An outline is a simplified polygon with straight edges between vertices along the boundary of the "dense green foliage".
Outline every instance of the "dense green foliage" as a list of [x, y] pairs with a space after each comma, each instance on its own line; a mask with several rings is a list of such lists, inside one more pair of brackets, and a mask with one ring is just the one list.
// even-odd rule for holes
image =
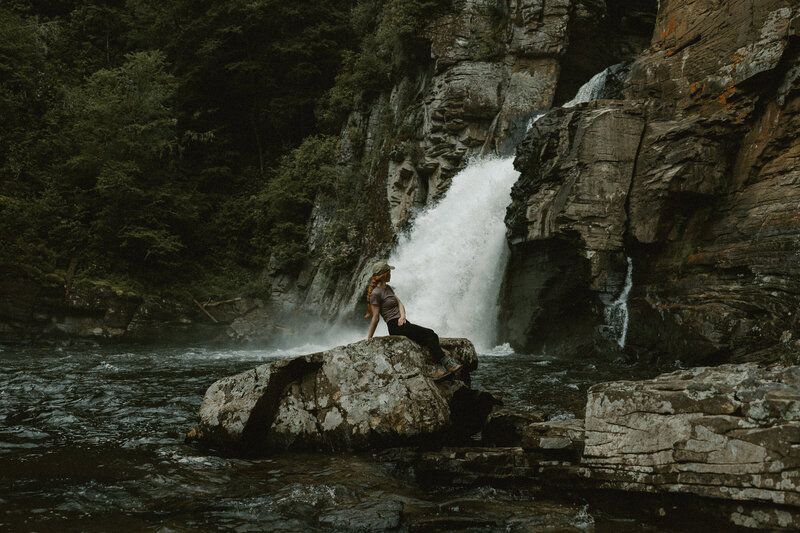
[[[220, 293], [243, 285], [268, 264], [292, 270], [308, 258], [307, 224], [315, 202], [359, 184], [350, 171], [337, 168], [340, 129], [347, 114], [385, 91], [428, 52], [421, 32], [427, 20], [448, 3], [441, 0], [317, 0], [279, 1], [146, 0], [10, 0], [0, 8], [0, 264], [26, 265], [46, 275], [63, 275], [70, 264], [78, 264], [77, 275], [86, 279], [126, 279], [155, 292], [176, 284]], [[359, 251], [352, 249], [354, 222], [338, 222], [330, 228], [331, 241], [320, 249], [333, 267], [345, 267]]]

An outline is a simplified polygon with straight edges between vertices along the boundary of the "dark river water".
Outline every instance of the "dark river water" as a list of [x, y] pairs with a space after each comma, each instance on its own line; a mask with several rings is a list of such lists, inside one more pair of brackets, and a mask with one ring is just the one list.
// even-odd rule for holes
[[[288, 454], [270, 458], [247, 459], [218, 456], [183, 443], [183, 436], [193, 426], [205, 389], [216, 379], [277, 358], [315, 351], [315, 347], [286, 350], [227, 350], [203, 348], [92, 346], [0, 346], [0, 531], [384, 531], [656, 531], [649, 525], [610, 516], [579, 501], [563, 502], [519, 490], [503, 490], [487, 486], [456, 489], [421, 487], [410, 476], [399, 474], [373, 454]], [[587, 388], [593, 383], [614, 379], [651, 377], [656, 370], [565, 361], [544, 357], [503, 352], [482, 355], [472, 386], [500, 393], [507, 406], [543, 411], [549, 418], [581, 417]]]

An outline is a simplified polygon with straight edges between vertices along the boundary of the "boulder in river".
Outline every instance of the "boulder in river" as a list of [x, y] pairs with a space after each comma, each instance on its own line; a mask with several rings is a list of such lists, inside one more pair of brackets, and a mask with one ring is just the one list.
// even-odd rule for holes
[[497, 401], [492, 395], [468, 388], [469, 372], [477, 367], [477, 358], [473, 344], [465, 339], [441, 339], [441, 345], [464, 366], [454, 378], [438, 384], [432, 380], [433, 368], [428, 351], [405, 337], [389, 336], [362, 341], [312, 354], [265, 364], [239, 374], [220, 379], [207, 390], [199, 413], [200, 423], [189, 432], [188, 439], [217, 446], [242, 447], [258, 451], [283, 450], [346, 450], [377, 446], [432, 443], [448, 440], [448, 435], [464, 437], [481, 429], [483, 422]]
[[765, 368], [750, 363], [688, 369], [662, 375], [650, 380], [635, 382], [619, 381], [595, 385], [589, 391], [585, 423], [585, 447], [581, 463], [581, 474], [592, 487], [638, 492], [668, 494], [685, 494], [735, 502], [739, 505], [755, 502], [766, 506], [751, 513], [745, 513], [740, 509], [730, 514], [731, 524], [744, 527], [797, 529], [800, 522], [800, 366], [774, 366]]

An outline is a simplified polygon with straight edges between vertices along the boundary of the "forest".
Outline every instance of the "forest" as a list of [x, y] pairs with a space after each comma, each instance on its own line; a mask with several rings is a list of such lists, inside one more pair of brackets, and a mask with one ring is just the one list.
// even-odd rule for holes
[[258, 273], [270, 263], [291, 270], [307, 259], [307, 223], [316, 197], [359, 183], [358, 171], [343, 175], [336, 169], [339, 133], [350, 111], [366, 104], [389, 87], [430, 50], [420, 31], [431, 16], [449, 8], [444, 0], [344, 0], [252, 1], [52, 0], [30, 1], [10, 0], [0, 10], [0, 265], [51, 284], [100, 283], [141, 294], [221, 296], [230, 292], [259, 295]]

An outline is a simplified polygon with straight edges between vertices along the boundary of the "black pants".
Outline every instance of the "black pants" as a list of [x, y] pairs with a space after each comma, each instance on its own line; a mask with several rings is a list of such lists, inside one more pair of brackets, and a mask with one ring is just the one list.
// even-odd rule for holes
[[406, 336], [415, 342], [421, 345], [429, 348], [434, 364], [438, 363], [445, 356], [440, 346], [438, 335], [431, 329], [416, 325], [406, 321], [402, 326], [398, 325], [398, 319], [392, 319], [387, 323], [389, 334]]

